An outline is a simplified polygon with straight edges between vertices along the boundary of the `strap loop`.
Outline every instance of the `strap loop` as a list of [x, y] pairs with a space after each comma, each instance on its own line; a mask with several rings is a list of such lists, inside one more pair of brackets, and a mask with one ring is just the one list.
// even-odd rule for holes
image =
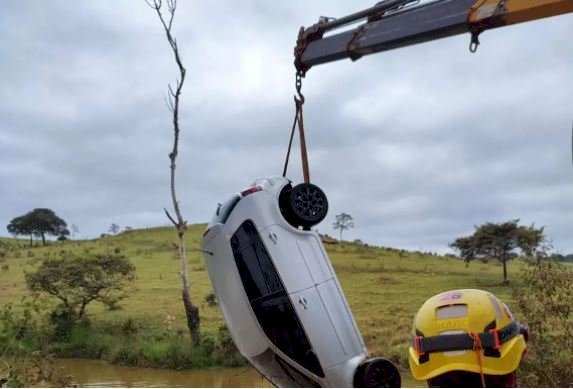
[[484, 377], [483, 364], [481, 350], [483, 350], [483, 347], [481, 339], [479, 333], [469, 333], [469, 335], [472, 339], [474, 343], [472, 348], [474, 352], [476, 352], [478, 360], [478, 362], [480, 370], [480, 375], [482, 388], [486, 388], [485, 375]]

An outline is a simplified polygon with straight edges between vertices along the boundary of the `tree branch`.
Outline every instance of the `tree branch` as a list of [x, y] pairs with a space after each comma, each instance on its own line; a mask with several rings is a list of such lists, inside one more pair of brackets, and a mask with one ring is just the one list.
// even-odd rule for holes
[[172, 216], [171, 216], [166, 208], [164, 208], [165, 213], [169, 220], [177, 227], [178, 225], [177, 220], [176, 222]]

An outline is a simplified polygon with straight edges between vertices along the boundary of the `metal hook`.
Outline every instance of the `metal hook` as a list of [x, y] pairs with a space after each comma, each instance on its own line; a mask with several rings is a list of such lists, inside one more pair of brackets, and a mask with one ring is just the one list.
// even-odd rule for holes
[[472, 33], [471, 31], [471, 39], [469, 47], [469, 51], [474, 54], [477, 50], [480, 43], [479, 40], [479, 34], [480, 32], [473, 31]]
[[304, 105], [305, 100], [304, 96], [301, 91], [302, 85], [302, 73], [299, 71], [297, 71], [295, 81], [295, 85], [298, 96], [298, 100], [302, 106], [303, 103]]

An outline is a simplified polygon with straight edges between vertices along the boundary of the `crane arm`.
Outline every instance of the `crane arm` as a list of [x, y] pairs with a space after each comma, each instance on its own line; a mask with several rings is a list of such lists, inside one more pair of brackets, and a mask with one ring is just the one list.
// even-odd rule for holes
[[[312, 66], [347, 58], [355, 60], [365, 55], [465, 33], [471, 33], [470, 50], [475, 51], [479, 43], [478, 35], [485, 30], [549, 17], [573, 12], [573, 0], [437, 0], [420, 4], [420, 0], [384, 0], [373, 7], [338, 19], [320, 18], [319, 22], [307, 28], [301, 27], [295, 49], [295, 66], [303, 76]], [[358, 22], [364, 22], [353, 29], [324, 36], [326, 34], [346, 25]]]

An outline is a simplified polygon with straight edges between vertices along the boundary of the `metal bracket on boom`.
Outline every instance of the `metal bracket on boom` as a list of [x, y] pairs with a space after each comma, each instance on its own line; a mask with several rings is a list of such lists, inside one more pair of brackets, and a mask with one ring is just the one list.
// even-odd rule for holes
[[[372, 7], [362, 11], [340, 18], [320, 17], [318, 22], [308, 28], [300, 27], [296, 45], [294, 49], [295, 62], [295, 68], [304, 76], [313, 64], [308, 63], [303, 59], [303, 55], [311, 42], [322, 40], [325, 32], [362, 20], [367, 19], [368, 23], [382, 18], [386, 13], [393, 12], [403, 8], [409, 4], [417, 3], [421, 0], [384, 0]], [[361, 56], [351, 52], [352, 39], [345, 46], [349, 57], [355, 59]], [[353, 40], [360, 35], [360, 31], [356, 31], [353, 36]]]

